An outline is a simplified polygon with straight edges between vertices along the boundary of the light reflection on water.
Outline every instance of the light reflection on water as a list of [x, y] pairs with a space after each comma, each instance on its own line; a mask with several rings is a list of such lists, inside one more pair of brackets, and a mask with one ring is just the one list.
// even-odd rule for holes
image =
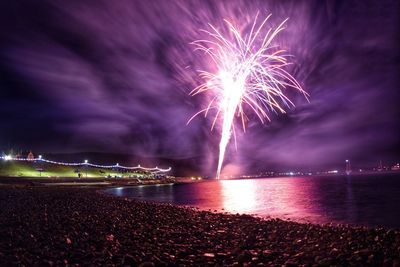
[[221, 193], [223, 197], [223, 207], [227, 212], [254, 214], [266, 217], [277, 217], [290, 218], [299, 221], [307, 221], [330, 222], [329, 218], [326, 218], [320, 208], [318, 200], [318, 196], [315, 192], [314, 184], [301, 177], [294, 177], [292, 178], [256, 179], [244, 180], [229, 180], [221, 181], [222, 188]]
[[387, 175], [385, 176], [362, 176], [302, 177], [270, 178], [255, 179], [208, 181], [198, 183], [173, 185], [128, 187], [108, 189], [106, 191], [118, 196], [131, 197], [143, 200], [166, 202], [181, 205], [195, 206], [202, 209], [223, 210], [233, 213], [241, 213], [252, 214], [264, 217], [277, 217], [304, 222], [325, 223], [332, 222], [371, 225], [383, 225], [393, 227], [400, 227], [400, 179], [399, 175]]
[[221, 185], [222, 205], [226, 211], [244, 213], [253, 213], [257, 208], [257, 201], [256, 184], [254, 180], [231, 180], [233, 181], [225, 180], [220, 181]]

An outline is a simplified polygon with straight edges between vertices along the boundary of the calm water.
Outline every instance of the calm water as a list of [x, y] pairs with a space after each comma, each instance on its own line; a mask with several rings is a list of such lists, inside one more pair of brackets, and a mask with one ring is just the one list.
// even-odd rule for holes
[[199, 183], [174, 185], [127, 187], [108, 189], [107, 192], [120, 196], [152, 201], [166, 202], [181, 205], [195, 206], [204, 209], [223, 210], [233, 213], [243, 213], [252, 214], [264, 217], [277, 217], [304, 222], [325, 223], [329, 222], [357, 224], [373, 226], [380, 225], [392, 227], [400, 227], [400, 175], [371, 176], [358, 176], [342, 177], [338, 176], [326, 177], [296, 177], [209, 181]]

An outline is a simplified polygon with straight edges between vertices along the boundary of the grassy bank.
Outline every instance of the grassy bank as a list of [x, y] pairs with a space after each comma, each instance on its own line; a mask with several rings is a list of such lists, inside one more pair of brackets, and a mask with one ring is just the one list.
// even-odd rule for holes
[[104, 177], [111, 176], [113, 177], [118, 176], [129, 177], [140, 177], [142, 174], [134, 173], [124, 173], [117, 170], [101, 168], [97, 168], [85, 166], [68, 166], [58, 165], [41, 162], [34, 162], [4, 161], [0, 161], [0, 176], [7, 177], [78, 177], [78, 173], [80, 173], [82, 178], [89, 177]]

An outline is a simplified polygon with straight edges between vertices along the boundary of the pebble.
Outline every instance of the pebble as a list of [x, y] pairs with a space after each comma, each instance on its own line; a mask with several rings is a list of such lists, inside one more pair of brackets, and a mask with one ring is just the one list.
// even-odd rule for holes
[[98, 188], [56, 187], [44, 187], [36, 186], [32, 188], [0, 188], [0, 266], [19, 265], [31, 266], [40, 265], [52, 266], [67, 265], [73, 266], [96, 265], [139, 266], [143, 267], [160, 266], [307, 266], [400, 266], [400, 232], [395, 229], [375, 228], [341, 225], [322, 225], [304, 224], [276, 219], [267, 220], [246, 215], [234, 215], [203, 211], [187, 207], [177, 207], [167, 204], [144, 202], [114, 197], [97, 192]]

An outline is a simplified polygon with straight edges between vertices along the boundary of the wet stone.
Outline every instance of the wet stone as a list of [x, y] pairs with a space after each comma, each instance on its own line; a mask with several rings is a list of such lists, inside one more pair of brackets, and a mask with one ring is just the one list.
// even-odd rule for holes
[[137, 264], [137, 263], [135, 259], [132, 255], [127, 254], [127, 256], [126, 254], [123, 258], [122, 265], [124, 265], [133, 266]]
[[[16, 265], [35, 266], [91, 265], [108, 266], [295, 266], [399, 266], [400, 244], [400, 232], [393, 229], [357, 227], [342, 225], [323, 225], [303, 224], [276, 219], [265, 220], [246, 215], [223, 214], [173, 206], [165, 204], [127, 200], [102, 194], [97, 188], [54, 188], [37, 187], [33, 188], [0, 188], [0, 204], [2, 215], [0, 219], [0, 266]], [[46, 210], [47, 220], [45, 220], [44, 210]]]
[[139, 267], [155, 267], [155, 264], [152, 262], [144, 262], [140, 264]]

